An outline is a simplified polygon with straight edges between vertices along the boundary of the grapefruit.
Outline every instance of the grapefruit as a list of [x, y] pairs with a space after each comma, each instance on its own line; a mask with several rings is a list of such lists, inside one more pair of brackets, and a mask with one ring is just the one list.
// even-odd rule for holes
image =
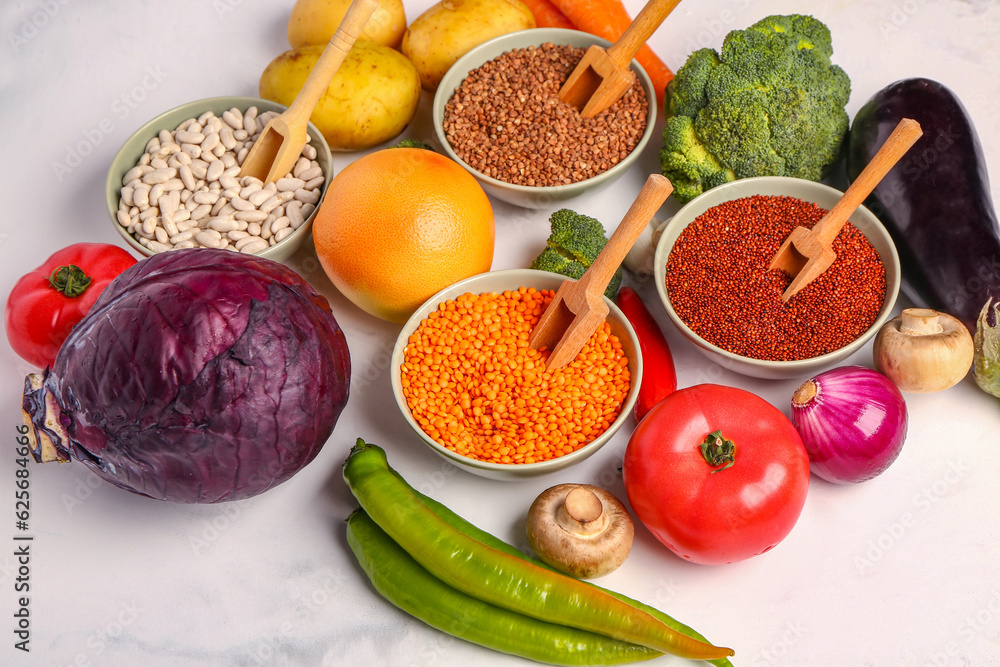
[[335, 287], [355, 304], [372, 315], [401, 324], [430, 296], [459, 280], [491, 269], [495, 236], [493, 211], [488, 197], [470, 173], [450, 158], [429, 150], [417, 148], [387, 148], [368, 154], [349, 164], [333, 178], [314, 221], [313, 234], [318, 260]]

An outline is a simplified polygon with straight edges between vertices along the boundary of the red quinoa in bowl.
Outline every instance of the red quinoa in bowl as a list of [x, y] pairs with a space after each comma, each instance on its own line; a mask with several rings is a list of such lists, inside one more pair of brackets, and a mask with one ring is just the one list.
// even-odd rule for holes
[[724, 350], [753, 359], [777, 361], [808, 359], [841, 349], [863, 335], [878, 318], [886, 296], [886, 271], [878, 252], [862, 232], [848, 222], [832, 244], [838, 258], [830, 268], [786, 303], [781, 298], [791, 279], [783, 272], [768, 269], [771, 259], [794, 226], [812, 227], [827, 211], [819, 206], [793, 197], [756, 195], [723, 202], [705, 211], [681, 232], [666, 261], [666, 289], [677, 316], [702, 339]]

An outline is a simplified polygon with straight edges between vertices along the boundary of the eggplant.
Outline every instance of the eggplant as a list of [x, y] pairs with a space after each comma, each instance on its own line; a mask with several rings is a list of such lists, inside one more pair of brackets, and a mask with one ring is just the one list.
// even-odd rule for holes
[[1000, 228], [991, 198], [987, 170], [982, 148], [971, 119], [958, 97], [944, 85], [922, 77], [898, 81], [877, 92], [858, 112], [850, 128], [846, 158], [847, 176], [853, 182], [902, 118], [911, 118], [919, 122], [924, 134], [877, 186], [865, 204], [885, 224], [900, 254], [904, 292], [915, 304], [954, 315], [975, 333], [978, 319], [991, 299], [1000, 299]]

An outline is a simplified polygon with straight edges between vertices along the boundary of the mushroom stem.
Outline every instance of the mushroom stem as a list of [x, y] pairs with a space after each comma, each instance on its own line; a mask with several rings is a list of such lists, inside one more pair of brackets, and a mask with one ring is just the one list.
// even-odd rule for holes
[[578, 536], [587, 536], [599, 534], [607, 528], [608, 522], [601, 500], [596, 494], [584, 487], [575, 487], [567, 494], [561, 506], [557, 509], [556, 518], [557, 524], [566, 531]]
[[922, 308], [909, 308], [902, 311], [900, 317], [900, 332], [910, 335], [931, 335], [940, 333], [944, 331], [944, 327], [941, 322], [941, 313], [934, 310]]
[[526, 534], [528, 541], [538, 558], [557, 570], [578, 578], [590, 578], [602, 576], [616, 569], [627, 558], [634, 536], [634, 527], [628, 511], [622, 502], [607, 490], [597, 486], [585, 484], [560, 484], [545, 490], [532, 502], [526, 516]]

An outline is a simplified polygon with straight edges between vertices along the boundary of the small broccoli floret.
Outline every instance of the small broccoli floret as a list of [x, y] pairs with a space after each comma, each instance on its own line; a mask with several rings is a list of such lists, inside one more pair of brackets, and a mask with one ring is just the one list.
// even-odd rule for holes
[[776, 174], [820, 181], [839, 158], [849, 124], [845, 108], [850, 95], [850, 79], [841, 68], [831, 63], [832, 43], [828, 26], [808, 15], [770, 16], [744, 30], [731, 31], [725, 38], [720, 53], [708, 48], [693, 52], [667, 87], [661, 169], [675, 186], [675, 197], [683, 204], [710, 187], [738, 178]]
[[[532, 263], [530, 268], [548, 271], [566, 276], [573, 279], [579, 279], [601, 251], [607, 242], [604, 227], [598, 220], [575, 212], [569, 209], [560, 209], [552, 214], [549, 219], [551, 230], [546, 247]], [[622, 280], [622, 269], [619, 267], [604, 293], [611, 299], [616, 295]]]
[[389, 148], [417, 148], [434, 151], [434, 147], [429, 144], [418, 139], [412, 138], [404, 138]]

